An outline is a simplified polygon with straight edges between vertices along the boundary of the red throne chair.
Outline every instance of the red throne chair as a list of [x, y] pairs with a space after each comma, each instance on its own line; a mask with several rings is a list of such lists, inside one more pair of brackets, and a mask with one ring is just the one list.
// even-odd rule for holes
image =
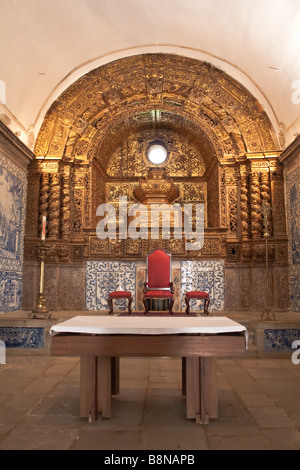
[[186, 312], [188, 315], [190, 312], [190, 301], [191, 299], [204, 300], [204, 314], [208, 315], [208, 307], [210, 302], [210, 298], [208, 293], [200, 291], [190, 291], [185, 294]]
[[174, 302], [174, 291], [173, 284], [171, 281], [171, 255], [166, 253], [163, 249], [156, 249], [147, 256], [147, 275], [143, 293], [144, 293], [143, 301], [145, 309], [144, 314], [148, 313], [150, 301], [154, 299], [159, 300], [169, 300], [169, 312], [171, 315]]

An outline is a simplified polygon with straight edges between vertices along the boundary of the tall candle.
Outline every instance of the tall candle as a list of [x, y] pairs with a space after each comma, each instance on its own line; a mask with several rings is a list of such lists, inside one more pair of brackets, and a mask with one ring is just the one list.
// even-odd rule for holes
[[46, 216], [43, 216], [42, 219], [42, 226], [41, 239], [44, 240], [45, 240], [46, 234]]

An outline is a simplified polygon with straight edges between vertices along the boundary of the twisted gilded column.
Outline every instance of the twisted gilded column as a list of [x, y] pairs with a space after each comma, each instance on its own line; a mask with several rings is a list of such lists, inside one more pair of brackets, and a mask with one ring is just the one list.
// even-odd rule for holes
[[59, 238], [60, 214], [60, 173], [56, 173], [52, 175], [50, 185], [49, 199], [48, 220], [49, 220], [48, 225], [48, 238]]
[[260, 177], [259, 173], [252, 173], [251, 178], [251, 232], [253, 238], [261, 238], [262, 234], [261, 212], [260, 211], [261, 206], [260, 181]]
[[249, 203], [249, 186], [248, 175], [246, 174], [242, 174], [241, 177], [240, 201], [241, 228], [242, 234], [242, 238], [249, 238], [250, 226]]
[[42, 224], [43, 216], [48, 216], [49, 199], [50, 185], [50, 174], [48, 173], [42, 173], [41, 176], [40, 192], [39, 203], [39, 235], [41, 235], [42, 229]]

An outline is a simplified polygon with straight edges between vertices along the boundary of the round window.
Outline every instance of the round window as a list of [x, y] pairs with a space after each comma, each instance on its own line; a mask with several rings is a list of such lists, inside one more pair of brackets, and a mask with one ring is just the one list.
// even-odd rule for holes
[[159, 143], [154, 143], [149, 146], [147, 153], [147, 156], [151, 163], [156, 164], [160, 164], [164, 162], [167, 158], [167, 150], [164, 145], [163, 145]]

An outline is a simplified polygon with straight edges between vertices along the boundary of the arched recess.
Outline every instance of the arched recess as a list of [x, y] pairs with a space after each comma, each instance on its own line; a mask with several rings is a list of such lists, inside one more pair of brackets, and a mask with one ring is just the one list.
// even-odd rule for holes
[[[216, 227], [220, 226], [219, 202], [218, 197], [218, 162], [217, 153], [221, 159], [222, 153], [214, 134], [208, 129], [206, 124], [198, 125], [179, 113], [145, 107], [141, 113], [132, 112], [118, 118], [108, 126], [104, 132], [96, 133], [87, 151], [88, 157], [92, 156], [92, 171], [93, 179], [91, 185], [94, 197], [92, 202], [91, 221], [93, 227], [96, 223], [95, 217], [97, 205], [103, 202], [117, 201], [118, 195], [126, 195], [133, 204], [132, 192], [141, 178], [145, 178], [153, 166], [146, 157], [146, 151], [151, 142], [158, 140], [164, 143], [168, 151], [168, 158], [166, 162], [158, 166], [165, 168], [167, 175], [173, 179], [174, 183], [179, 189], [180, 196], [176, 200], [180, 202], [207, 201], [207, 225]], [[82, 139], [74, 151], [79, 156]], [[104, 187], [100, 182], [107, 181], [106, 195], [103, 193]], [[101, 188], [102, 192], [96, 189]]]

